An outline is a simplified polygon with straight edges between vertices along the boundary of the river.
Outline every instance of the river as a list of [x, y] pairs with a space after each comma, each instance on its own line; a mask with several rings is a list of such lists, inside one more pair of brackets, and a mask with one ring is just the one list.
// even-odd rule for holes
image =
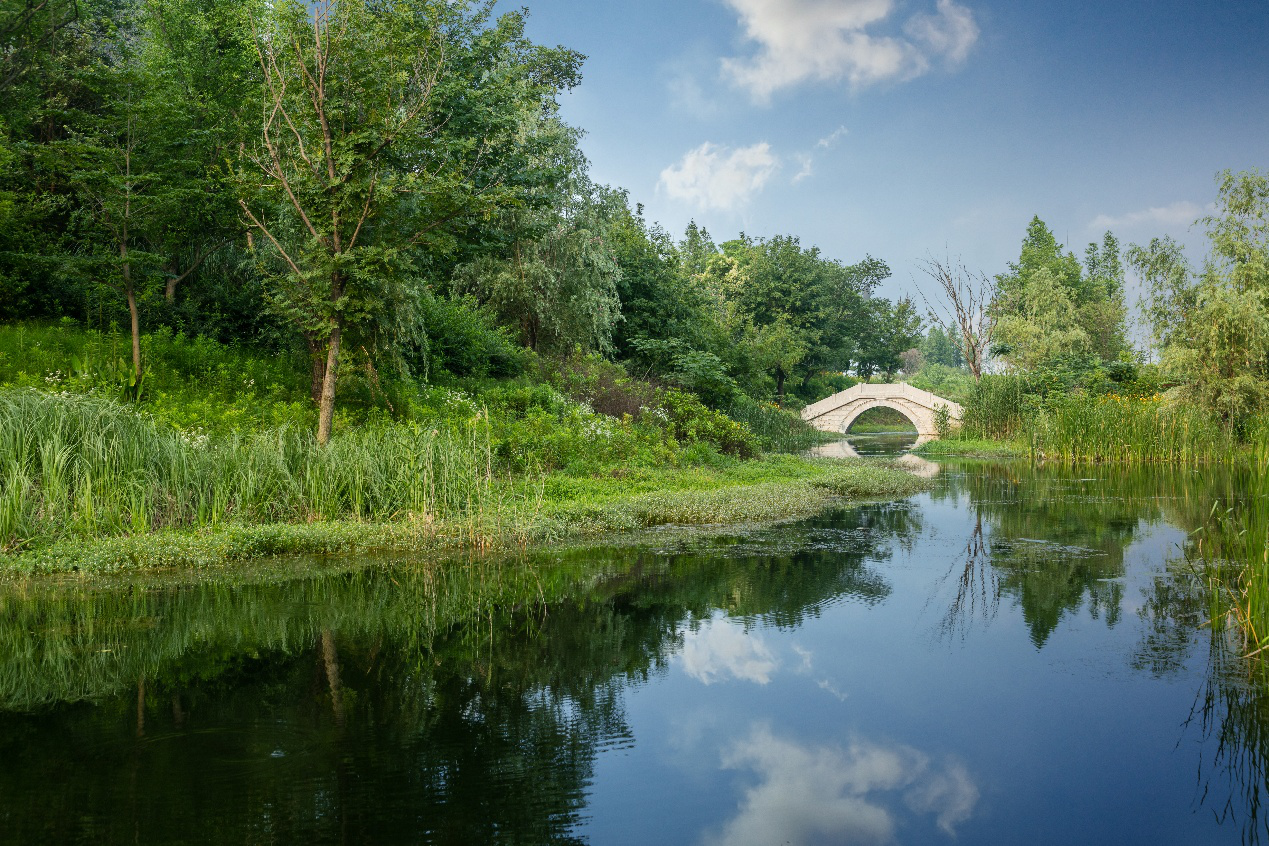
[[980, 844], [1178, 844], [1262, 842], [1269, 698], [1206, 627], [1203, 587], [1184, 556], [1189, 534], [1238, 482], [1224, 473], [1106, 467], [1076, 469], [948, 460], [930, 468], [935, 488], [906, 501], [849, 506], [806, 522], [710, 533], [660, 532], [629, 548], [550, 550], [512, 560], [284, 559], [227, 578], [210, 572], [198, 583], [150, 578], [143, 585], [23, 586], [0, 592], [0, 843], [203, 843]]

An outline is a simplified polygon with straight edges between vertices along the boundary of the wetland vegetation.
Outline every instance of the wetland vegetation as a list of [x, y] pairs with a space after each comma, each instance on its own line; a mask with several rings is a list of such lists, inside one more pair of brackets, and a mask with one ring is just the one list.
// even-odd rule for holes
[[[1037, 217], [1027, 226], [1017, 262], [993, 275], [931, 258], [925, 304], [877, 296], [891, 268], [872, 254], [840, 262], [791, 234], [718, 240], [697, 223], [672, 236], [623, 189], [596, 184], [558, 101], [581, 80], [581, 54], [530, 40], [523, 11], [497, 15], [491, 2], [50, 2], [0, 5], [0, 739], [0, 817], [19, 842], [177, 841], [213, 829], [232, 842], [345, 838], [481, 842], [602, 842], [627, 825], [655, 841], [647, 806], [701, 837], [727, 841], [762, 819], [813, 817], [842, 839], [904, 829], [920, 840], [1014, 841], [1080, 806], [1115, 840], [1262, 839], [1269, 726], [1269, 176], [1258, 170], [1219, 173], [1201, 262], [1167, 238], [1123, 248], [1111, 232], [1077, 256]], [[798, 416], [804, 405], [869, 379], [904, 380], [964, 406], [919, 453], [939, 463], [806, 457], [828, 439]], [[853, 424], [859, 454], [906, 450], [916, 429], [896, 411], [878, 408]], [[1178, 816], [1193, 762], [1155, 736], [1183, 722], [1200, 752], [1201, 815]], [[1129, 331], [1128, 273], [1143, 283], [1142, 340]], [[1000, 737], [1018, 757], [956, 740], [965, 726], [976, 739]], [[1149, 773], [1126, 807], [1103, 800]], [[1070, 779], [1028, 778], [1059, 761]], [[740, 792], [705, 759], [749, 780]]]

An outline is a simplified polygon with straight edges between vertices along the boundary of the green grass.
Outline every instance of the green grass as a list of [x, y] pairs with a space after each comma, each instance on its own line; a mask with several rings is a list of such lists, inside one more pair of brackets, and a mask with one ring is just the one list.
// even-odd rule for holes
[[1209, 591], [1210, 620], [1214, 629], [1235, 636], [1242, 654], [1254, 659], [1254, 664], [1265, 677], [1269, 678], [1269, 522], [1269, 435], [1262, 427], [1251, 452], [1251, 461], [1242, 470], [1243, 476], [1230, 486], [1225, 502], [1218, 502], [1213, 508], [1207, 525], [1193, 535], [1195, 552]]
[[[853, 466], [776, 455], [741, 461], [761, 445], [803, 448], [821, 437], [789, 412], [750, 403], [740, 422], [702, 405], [694, 396], [628, 381], [616, 364], [590, 363], [578, 397], [545, 383], [486, 383], [467, 386], [398, 386], [392, 409], [358, 407], [338, 419], [334, 438], [325, 449], [315, 445], [306, 381], [292, 362], [163, 332], [144, 338], [149, 376], [141, 404], [119, 402], [115, 357], [128, 353], [126, 337], [59, 326], [0, 326], [0, 568], [103, 571], [215, 564], [289, 552], [323, 553], [441, 547], [481, 548], [659, 526], [762, 521], [811, 513], [835, 497], [905, 495], [921, 485], [904, 472], [872, 464]], [[602, 403], [635, 410], [616, 416], [595, 411]]]
[[548, 476], [536, 482], [523, 479], [492, 484], [484, 498], [471, 509], [442, 516], [408, 513], [389, 520], [328, 519], [318, 522], [250, 524], [232, 522], [110, 537], [86, 536], [64, 538], [0, 557], [0, 567], [13, 572], [66, 572], [99, 573], [166, 568], [205, 568], [290, 553], [325, 554], [456, 549], [507, 549], [670, 526], [695, 526], [763, 523], [813, 515], [845, 500], [905, 497], [928, 487], [928, 482], [886, 462], [821, 460], [779, 456], [709, 468], [642, 470], [633, 478]]
[[1023, 441], [949, 438], [930, 441], [916, 448], [913, 452], [927, 458], [950, 457], [992, 458], [1027, 458], [1030, 454], [1029, 445]]
[[200, 529], [226, 523], [311, 522], [331, 519], [386, 520], [407, 516], [434, 520], [480, 510], [489, 496], [491, 473], [487, 434], [479, 427], [439, 431], [412, 425], [387, 425], [352, 429], [320, 449], [309, 431], [284, 428], [214, 436], [192, 436], [108, 399], [89, 395], [51, 395], [32, 390], [0, 391], [0, 491], [0, 550], [15, 551], [63, 540], [146, 534], [160, 529]]

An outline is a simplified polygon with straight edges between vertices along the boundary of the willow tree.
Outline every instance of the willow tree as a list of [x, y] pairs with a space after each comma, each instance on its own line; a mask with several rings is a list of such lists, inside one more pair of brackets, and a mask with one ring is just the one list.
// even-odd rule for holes
[[270, 305], [296, 327], [309, 344], [319, 411], [317, 438], [324, 445], [330, 438], [341, 349], [348, 332], [394, 323], [408, 303], [417, 255], [421, 247], [437, 248], [436, 237], [463, 220], [518, 201], [519, 190], [495, 164], [521, 144], [517, 134], [524, 112], [552, 108], [557, 89], [575, 83], [578, 56], [567, 51], [538, 49], [524, 40], [522, 17], [509, 15], [488, 26], [491, 4], [440, 0], [347, 0], [308, 3], [288, 0], [270, 5], [263, 19], [252, 20], [254, 41], [261, 74], [260, 133], [239, 171], [240, 207], [270, 270], [267, 286]]

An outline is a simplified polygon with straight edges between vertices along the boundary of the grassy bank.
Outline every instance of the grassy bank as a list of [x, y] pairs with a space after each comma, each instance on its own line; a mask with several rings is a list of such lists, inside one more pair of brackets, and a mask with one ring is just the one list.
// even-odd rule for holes
[[863, 460], [848, 462], [780, 456], [692, 469], [647, 469], [632, 478], [580, 478], [553, 474], [536, 480], [493, 480], [471, 507], [444, 512], [410, 512], [387, 519], [358, 519], [348, 516], [304, 522], [247, 523], [228, 520], [213, 524], [102, 536], [72, 536], [21, 548], [0, 557], [0, 567], [14, 573], [59, 572], [105, 573], [131, 569], [214, 566], [279, 554], [343, 554], [363, 552], [513, 548], [631, 532], [658, 527], [760, 523], [813, 515], [843, 501], [907, 496], [926, 488], [928, 482], [889, 464]]
[[[19, 571], [109, 571], [141, 567], [205, 566], [283, 553], [344, 553], [376, 550], [507, 547], [662, 526], [766, 521], [815, 513], [837, 499], [908, 495], [923, 484], [903, 471], [874, 463], [847, 464], [777, 455], [745, 460], [719, 452], [713, 443], [674, 437], [681, 405], [665, 413], [666, 433], [578, 409], [544, 387], [503, 391], [503, 420], [459, 397], [464, 408], [430, 427], [418, 421], [374, 421], [342, 431], [323, 449], [307, 430], [288, 425], [190, 433], [146, 412], [99, 395], [19, 389], [0, 391], [0, 568]], [[533, 404], [541, 398], [564, 404], [563, 418]], [[703, 418], [725, 437], [738, 424]], [[519, 418], [505, 410], [523, 400]]]

